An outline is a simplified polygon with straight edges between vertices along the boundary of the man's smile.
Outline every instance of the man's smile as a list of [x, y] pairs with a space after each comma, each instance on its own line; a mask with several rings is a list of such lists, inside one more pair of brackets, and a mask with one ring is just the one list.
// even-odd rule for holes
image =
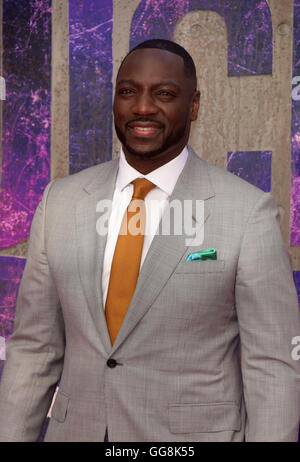
[[162, 130], [163, 129], [163, 125], [159, 123], [150, 121], [148, 122], [132, 122], [128, 124], [127, 123], [127, 127], [134, 136], [140, 138], [146, 138], [155, 136], [159, 134]]

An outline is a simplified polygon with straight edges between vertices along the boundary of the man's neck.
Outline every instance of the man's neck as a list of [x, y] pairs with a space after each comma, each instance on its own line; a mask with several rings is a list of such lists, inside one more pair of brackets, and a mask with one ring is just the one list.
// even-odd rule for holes
[[129, 152], [123, 146], [123, 151], [127, 162], [131, 166], [136, 170], [144, 175], [146, 175], [151, 172], [157, 169], [166, 164], [175, 158], [180, 155], [185, 146], [185, 145], [178, 150], [168, 153], [167, 151], [152, 157], [147, 157], [147, 154], [145, 154], [145, 157], [141, 156], [137, 156]]

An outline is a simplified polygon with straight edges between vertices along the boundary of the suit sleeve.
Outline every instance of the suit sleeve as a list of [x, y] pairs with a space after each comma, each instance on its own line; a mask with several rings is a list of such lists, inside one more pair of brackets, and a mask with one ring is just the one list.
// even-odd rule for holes
[[298, 301], [292, 274], [289, 255], [281, 234], [275, 202], [270, 194], [264, 194], [255, 206], [246, 227], [242, 242], [236, 280], [236, 306], [240, 331], [241, 345], [241, 362], [245, 404], [247, 414], [246, 441], [298, 441], [300, 404], [300, 361], [292, 359], [292, 338], [299, 336], [300, 328]]
[[47, 197], [52, 186], [53, 182], [47, 186], [43, 198], [36, 211], [31, 228], [28, 256], [19, 291], [14, 324], [14, 331], [6, 344], [6, 358], [0, 386], [0, 441], [36, 441], [40, 434], [42, 425], [49, 409], [55, 389], [61, 375], [64, 353], [64, 325], [59, 298], [49, 269], [45, 247], [45, 229]]

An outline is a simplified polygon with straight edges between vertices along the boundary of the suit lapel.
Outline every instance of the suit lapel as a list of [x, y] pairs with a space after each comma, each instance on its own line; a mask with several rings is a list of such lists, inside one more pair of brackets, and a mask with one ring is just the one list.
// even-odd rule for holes
[[[187, 249], [186, 242], [187, 235], [171, 235], [169, 236], [157, 234], [154, 238], [140, 273], [136, 289], [128, 311], [112, 349], [111, 355], [126, 338], [146, 313], [174, 271]], [[208, 174], [206, 163], [200, 160], [196, 154], [189, 147], [189, 156], [186, 164], [178, 180], [170, 199], [170, 203], [174, 200], [179, 200], [183, 205], [183, 201], [191, 200], [195, 206], [195, 200], [204, 200], [204, 218], [197, 223], [198, 227], [204, 226], [204, 222], [208, 219], [209, 213], [208, 199], [214, 196], [214, 192]], [[194, 207], [193, 209], [193, 217], [195, 223], [197, 218]]]
[[98, 177], [84, 188], [82, 199], [77, 203], [76, 212], [77, 248], [77, 259], [80, 277], [86, 299], [94, 320], [95, 325], [98, 329], [104, 350], [105, 357], [111, 348], [110, 338], [107, 329], [105, 315], [103, 306], [102, 283], [102, 271], [103, 259], [107, 235], [101, 237], [96, 230], [96, 224], [101, 215], [96, 210], [99, 201], [107, 199], [112, 199], [118, 166], [118, 161], [114, 161], [106, 164], [102, 164], [98, 171]]

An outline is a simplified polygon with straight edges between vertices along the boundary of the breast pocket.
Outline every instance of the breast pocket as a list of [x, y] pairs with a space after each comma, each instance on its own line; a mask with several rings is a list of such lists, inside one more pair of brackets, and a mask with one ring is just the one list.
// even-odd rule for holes
[[200, 273], [214, 273], [223, 272], [225, 268], [225, 260], [199, 260], [197, 261], [184, 261], [179, 264], [176, 269], [175, 273], [180, 274], [184, 274], [191, 273], [189, 274]]
[[164, 307], [164, 314], [184, 318], [192, 322], [193, 328], [202, 329], [204, 325], [209, 327], [223, 321], [228, 315], [228, 310], [232, 309], [231, 302], [233, 295], [233, 290], [230, 271], [226, 271], [225, 261], [203, 261], [191, 262], [181, 261], [171, 276], [155, 302], [154, 307], [158, 312], [162, 312], [162, 307]]

